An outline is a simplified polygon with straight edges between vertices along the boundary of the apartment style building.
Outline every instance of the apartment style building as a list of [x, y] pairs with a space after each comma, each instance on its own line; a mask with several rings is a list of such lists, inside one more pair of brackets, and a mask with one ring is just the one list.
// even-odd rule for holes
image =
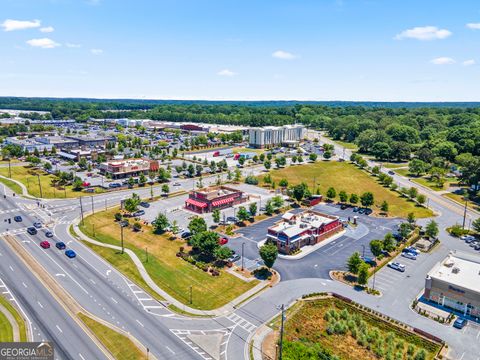
[[277, 126], [255, 127], [249, 129], [249, 143], [251, 147], [260, 148], [268, 148], [280, 145], [291, 146], [296, 145], [306, 136], [306, 128], [300, 124], [293, 125]]

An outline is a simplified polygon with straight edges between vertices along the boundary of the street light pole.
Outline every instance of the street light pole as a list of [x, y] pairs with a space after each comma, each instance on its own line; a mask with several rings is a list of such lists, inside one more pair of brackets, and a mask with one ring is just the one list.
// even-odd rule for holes
[[91, 200], [92, 214], [94, 214], [94, 205], [93, 196], [91, 196]]
[[241, 270], [244, 271], [244, 248], [245, 242], [242, 242], [242, 265]]
[[83, 226], [84, 221], [83, 206], [82, 201], [82, 197], [79, 197], [80, 205], [81, 214], [82, 224]]
[[192, 304], [192, 299], [193, 301], [192, 296], [192, 286], [191, 284], [189, 289], [190, 291], [190, 304]]
[[282, 304], [281, 309], [281, 326], [280, 337], [279, 356], [279, 360], [282, 360], [283, 344], [284, 323], [284, 304]]
[[121, 229], [121, 254], [125, 253], [124, 252], [124, 242], [123, 229], [123, 225], [124, 224], [120, 223]]
[[40, 192], [40, 197], [43, 198], [42, 188], [40, 179], [40, 175], [38, 173], [37, 176]]
[[362, 245], [362, 257], [364, 260], [365, 256], [365, 245], [362, 244], [361, 247]]
[[465, 229], [466, 216], [467, 212], [468, 199], [466, 196], [465, 201], [464, 211], [463, 218], [463, 222], [462, 229]]
[[374, 269], [373, 280], [372, 289], [375, 290], [375, 284], [376, 268], [377, 264], [376, 261], [376, 257], [374, 257], [375, 265], [374, 264]]

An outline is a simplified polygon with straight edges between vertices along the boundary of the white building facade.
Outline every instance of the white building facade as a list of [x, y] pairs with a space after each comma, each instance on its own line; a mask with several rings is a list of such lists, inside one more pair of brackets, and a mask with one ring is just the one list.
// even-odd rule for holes
[[249, 129], [249, 143], [251, 147], [260, 148], [267, 148], [279, 145], [296, 145], [306, 136], [306, 129], [303, 125], [299, 124], [297, 125], [287, 125], [279, 127], [271, 126], [252, 128]]

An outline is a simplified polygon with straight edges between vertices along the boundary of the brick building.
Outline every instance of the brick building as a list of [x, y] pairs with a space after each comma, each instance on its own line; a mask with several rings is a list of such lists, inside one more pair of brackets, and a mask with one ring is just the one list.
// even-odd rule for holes
[[248, 200], [248, 197], [242, 191], [226, 186], [215, 186], [196, 190], [190, 192], [189, 196], [185, 202], [185, 208], [198, 213], [204, 213], [211, 212], [216, 209], [224, 209], [244, 202]]

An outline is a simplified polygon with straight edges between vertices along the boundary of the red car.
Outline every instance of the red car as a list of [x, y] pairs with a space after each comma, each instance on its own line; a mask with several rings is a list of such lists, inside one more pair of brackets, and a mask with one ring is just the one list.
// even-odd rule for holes
[[40, 241], [40, 246], [45, 249], [51, 248], [50, 247], [50, 243], [47, 241], [42, 241], [41, 243]]
[[223, 237], [219, 239], [219, 243], [220, 245], [224, 245], [228, 243], [228, 238], [224, 237]]

